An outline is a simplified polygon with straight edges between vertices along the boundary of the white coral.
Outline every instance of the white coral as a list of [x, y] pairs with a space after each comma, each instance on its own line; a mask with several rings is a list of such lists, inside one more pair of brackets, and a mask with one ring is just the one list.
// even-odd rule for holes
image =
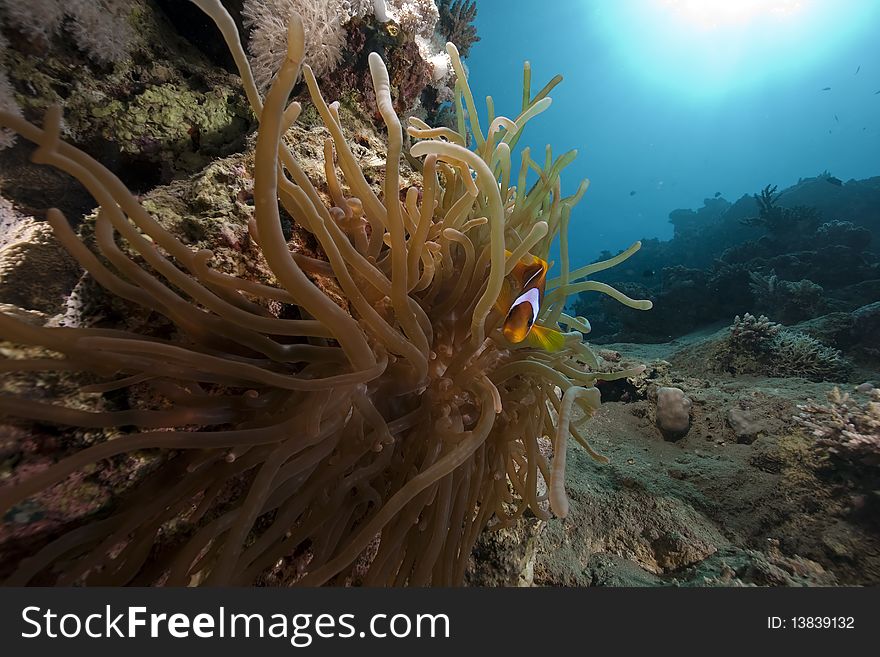
[[136, 40], [136, 36], [129, 21], [133, 4], [127, 0], [66, 0], [64, 4], [67, 13], [72, 19], [67, 28], [77, 44], [92, 61], [106, 65], [123, 59], [129, 55]]
[[372, 1], [348, 0], [245, 0], [242, 12], [246, 25], [252, 28], [249, 48], [251, 55], [251, 65], [258, 86], [263, 90], [267, 89], [278, 70], [286, 52], [288, 22], [292, 13], [297, 12], [301, 16], [305, 30], [305, 60], [319, 77], [333, 71], [341, 61], [345, 44], [344, 25], [356, 17], [361, 17], [374, 10]]
[[414, 35], [423, 59], [432, 65], [434, 84], [441, 88], [449, 83], [451, 69], [442, 44], [437, 45], [435, 31], [439, 18], [439, 11], [434, 0], [244, 0], [242, 14], [246, 25], [252, 29], [249, 45], [251, 67], [259, 89], [266, 91], [281, 64], [286, 51], [287, 27], [291, 13], [296, 12], [301, 16], [305, 30], [305, 59], [318, 77], [325, 76], [337, 68], [342, 60], [346, 43], [345, 25], [352, 19], [372, 15], [380, 22], [395, 21], [404, 32]]
[[434, 35], [435, 28], [439, 18], [439, 11], [434, 0], [387, 0], [387, 14], [392, 19], [406, 32], [429, 39]]
[[58, 0], [0, 0], [0, 8], [3, 12], [9, 24], [29, 36], [47, 41], [58, 32], [65, 15], [65, 3]]
[[430, 56], [427, 61], [432, 66], [433, 78], [433, 82], [438, 83], [451, 74], [452, 68], [451, 59], [448, 53], [444, 52], [439, 52], [434, 55]]
[[779, 324], [772, 322], [765, 316], [761, 315], [757, 318], [749, 313], [745, 313], [743, 317], [736, 316], [733, 324], [730, 328], [730, 342], [739, 346], [759, 350], [766, 349], [769, 345], [773, 338], [777, 336], [782, 328]]
[[9, 24], [30, 37], [47, 41], [58, 34], [63, 26], [71, 35], [78, 48], [85, 52], [91, 60], [101, 64], [106, 64], [121, 60], [128, 55], [137, 38], [128, 21], [134, 6], [130, 0], [0, 0], [0, 8]]

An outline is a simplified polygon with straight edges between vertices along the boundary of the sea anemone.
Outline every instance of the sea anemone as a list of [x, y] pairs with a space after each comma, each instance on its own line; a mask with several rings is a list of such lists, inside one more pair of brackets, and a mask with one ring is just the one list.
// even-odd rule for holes
[[[382, 195], [372, 190], [344, 139], [337, 106], [325, 101], [303, 56], [304, 30], [297, 16], [290, 21], [287, 57], [263, 101], [257, 91], [234, 25], [217, 0], [195, 0], [219, 25], [240, 68], [245, 89], [260, 122], [255, 154], [254, 215], [248, 229], [275, 277], [272, 286], [212, 270], [210, 250], [193, 251], [160, 225], [114, 175], [85, 153], [60, 140], [61, 110], [50, 108], [40, 129], [9, 113], [0, 113], [0, 124], [37, 145], [33, 161], [63, 170], [81, 182], [98, 202], [92, 251], [56, 208], [47, 212], [56, 237], [100, 285], [120, 297], [161, 314], [179, 329], [167, 340], [119, 329], [33, 326], [9, 314], [0, 314], [0, 339], [49, 351], [53, 357], [32, 357], [33, 349], [0, 362], [2, 372], [79, 371], [99, 376], [89, 392], [144, 388], [138, 405], [122, 411], [88, 410], [0, 394], [0, 413], [42, 423], [102, 429], [114, 433], [41, 469], [16, 470], [0, 492], [0, 515], [108, 459], [137, 452], [155, 458], [147, 474], [102, 513], [91, 516], [18, 563], [7, 583], [162, 584], [251, 584], [281, 564], [288, 566], [286, 584], [449, 585], [461, 583], [473, 545], [483, 529], [507, 526], [529, 510], [538, 517], [565, 516], [569, 507], [564, 487], [566, 445], [570, 435], [600, 461], [572, 420], [575, 406], [590, 415], [600, 403], [595, 380], [631, 376], [636, 370], [602, 374], [583, 338], [588, 322], [562, 312], [568, 295], [590, 289], [604, 292], [635, 308], [648, 309], [651, 302], [631, 300], [603, 283], [579, 280], [631, 256], [639, 244], [610, 260], [569, 271], [567, 232], [571, 209], [587, 188], [586, 180], [571, 197], [561, 196], [560, 174], [575, 152], [537, 164], [525, 148], [515, 186], [509, 156], [528, 120], [548, 108], [554, 80], [533, 97], [526, 65], [522, 112], [514, 120], [491, 116], [484, 134], [455, 46], [446, 47], [457, 75], [458, 131], [410, 121], [411, 157], [421, 159], [423, 183], [399, 193], [403, 130], [391, 104], [388, 72], [378, 54], [368, 58], [378, 104], [389, 134]], [[535, 325], [550, 331], [565, 327], [560, 348], [550, 351], [506, 340], [501, 329], [507, 310], [498, 305], [515, 265], [527, 256], [548, 260], [551, 242], [560, 237], [560, 276], [550, 282]], [[282, 139], [302, 109], [287, 100], [300, 73], [331, 137], [325, 143], [327, 206]], [[281, 208], [320, 243], [327, 260], [292, 252], [282, 234]], [[289, 309], [281, 316], [267, 311], [268, 301]], [[342, 296], [332, 294], [318, 280], [330, 280]], [[530, 170], [538, 179], [527, 189]]]

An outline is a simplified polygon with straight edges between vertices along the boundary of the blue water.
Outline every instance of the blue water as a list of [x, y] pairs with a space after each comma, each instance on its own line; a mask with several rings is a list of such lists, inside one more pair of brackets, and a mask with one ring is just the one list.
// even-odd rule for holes
[[[760, 13], [729, 26], [709, 27], [691, 21], [664, 6], [663, 0], [560, 0], [540, 2], [520, 0], [479, 0], [476, 24], [481, 41], [475, 44], [467, 62], [476, 99], [493, 95], [497, 113], [515, 117], [521, 106], [523, 59], [532, 61], [533, 94], [557, 72], [566, 78], [552, 93], [553, 106], [531, 124], [522, 145], [531, 146], [534, 158], [543, 161], [544, 145], [550, 143], [556, 155], [576, 147], [580, 156], [563, 176], [563, 192], [571, 194], [582, 177], [591, 179], [591, 188], [573, 214], [571, 233], [575, 262], [591, 260], [603, 249], [618, 251], [641, 237], [671, 237], [668, 213], [677, 208], [696, 208], [718, 191], [731, 202], [770, 183], [782, 188], [825, 170], [843, 180], [880, 175], [880, 93], [880, 3], [876, 0], [801, 0], [789, 18]], [[766, 0], [758, 5], [785, 4]]]

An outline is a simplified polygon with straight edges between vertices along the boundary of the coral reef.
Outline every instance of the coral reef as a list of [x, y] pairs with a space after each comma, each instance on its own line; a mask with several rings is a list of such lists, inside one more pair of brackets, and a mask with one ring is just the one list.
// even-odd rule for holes
[[774, 236], [778, 236], [788, 231], [796, 231], [815, 230], [819, 221], [819, 214], [816, 209], [808, 206], [785, 207], [778, 204], [779, 196], [776, 185], [767, 185], [760, 193], [753, 195], [758, 206], [758, 215], [741, 220], [746, 225], [760, 227], [768, 233]]
[[301, 0], [247, 0], [243, 9], [243, 27], [250, 31], [251, 63], [259, 90], [265, 91], [277, 71], [286, 52], [286, 24], [291, 11], [303, 15], [307, 38], [305, 61], [309, 63], [324, 87], [345, 102], [350, 94], [358, 94], [357, 102], [370, 108], [378, 125], [382, 122], [373, 92], [367, 60], [370, 52], [380, 53], [392, 72], [392, 101], [399, 114], [418, 113], [421, 118], [436, 119], [436, 113], [453, 101], [454, 74], [444, 45], [448, 42], [458, 43], [443, 31], [444, 24], [467, 38], [466, 47], [476, 38], [474, 27], [461, 20], [471, 20], [476, 11], [472, 7], [455, 7], [456, 18], [439, 23], [440, 13], [434, 0], [323, 0], [316, 2]]
[[[148, 325], [50, 326], [0, 312], [0, 337], [7, 341], [0, 367], [13, 376], [0, 399], [0, 410], [11, 425], [3, 449], [37, 440], [33, 426], [75, 427], [53, 446], [21, 451], [5, 475], [0, 505], [6, 523], [36, 527], [25, 542], [7, 529], [3, 567], [9, 583], [161, 584], [460, 584], [476, 540], [486, 526], [502, 530], [529, 512], [540, 520], [569, 513], [565, 482], [567, 440], [575, 439], [590, 457], [600, 460], [573, 419], [593, 415], [600, 402], [596, 382], [634, 377], [641, 368], [604, 373], [582, 338], [589, 324], [562, 312], [567, 296], [592, 289], [640, 310], [651, 307], [601, 282], [582, 279], [626, 260], [640, 245], [608, 261], [569, 271], [566, 237], [570, 212], [587, 188], [585, 182], [572, 197], [561, 196], [560, 173], [575, 153], [563, 154], [544, 169], [523, 152], [520, 180], [513, 186], [510, 153], [527, 121], [548, 107], [550, 85], [533, 97], [527, 75], [522, 112], [513, 120], [498, 116], [484, 133], [455, 46], [447, 49], [458, 78], [456, 105], [468, 107], [469, 135], [462, 115], [459, 132], [410, 121], [411, 157], [421, 170], [414, 184], [401, 186], [403, 131], [392, 105], [389, 74], [378, 54], [368, 56], [376, 101], [389, 136], [378, 195], [345, 138], [339, 105], [326, 103], [311, 67], [302, 64], [306, 39], [298, 17], [290, 20], [287, 55], [265, 98], [261, 98], [231, 18], [217, 0], [194, 0], [222, 28], [260, 126], [253, 156], [252, 214], [245, 230], [216, 226], [232, 251], [247, 249], [266, 279], [224, 268], [212, 250], [188, 246], [206, 237], [181, 206], [162, 207], [159, 194], [141, 203], [112, 172], [61, 139], [61, 111], [50, 106], [41, 129], [9, 113], [0, 113], [0, 124], [37, 146], [33, 160], [73, 175], [101, 206], [78, 236], [56, 208], [46, 214], [56, 238], [109, 294], [139, 308]], [[547, 258], [554, 239], [562, 240], [560, 277], [548, 282], [535, 327], [558, 336], [552, 350], [507, 341], [500, 329], [508, 309], [498, 305], [521, 258]], [[284, 139], [305, 108], [288, 100], [300, 71], [328, 136], [323, 143], [323, 181], [312, 183]], [[65, 527], [39, 525], [40, 508], [58, 510], [60, 499], [71, 499]], [[540, 183], [527, 190], [524, 176], [530, 167], [541, 171]], [[127, 481], [108, 501], [104, 481]], [[63, 375], [63, 389], [43, 382]], [[171, 215], [177, 231], [162, 225]], [[316, 249], [296, 248], [298, 238]]]
[[[731, 377], [714, 369], [703, 347], [713, 343], [716, 337], [692, 336], [667, 343], [649, 344], [615, 344], [599, 352], [613, 357], [620, 368], [644, 362], [645, 372], [625, 382], [630, 394], [606, 397], [607, 386], [600, 382], [604, 403], [590, 420], [592, 441], [611, 461], [599, 467], [579, 452], [571, 454], [568, 484], [572, 513], [565, 522], [554, 518], [532, 529], [523, 521], [511, 538], [534, 546], [534, 556], [521, 573], [537, 586], [789, 586], [876, 585], [880, 580], [880, 535], [877, 531], [877, 489], [850, 468], [833, 468], [815, 447], [815, 440], [791, 420], [807, 399], [823, 398], [834, 386], [801, 378]], [[655, 428], [654, 398], [661, 387], [676, 387], [692, 400], [690, 431], [674, 443], [663, 439]], [[864, 405], [866, 385], [851, 396]], [[503, 573], [510, 563], [501, 561]]]
[[426, 39], [431, 39], [434, 35], [436, 25], [440, 16], [438, 8], [433, 0], [384, 0], [386, 7], [386, 18], [393, 21], [406, 33]]
[[846, 380], [852, 367], [838, 350], [826, 346], [810, 336], [784, 328], [770, 321], [763, 315], [757, 318], [747, 313], [741, 318], [737, 315], [727, 337], [715, 345], [712, 359], [719, 369], [732, 375], [757, 374], [774, 377], [798, 376], [817, 381], [827, 380], [836, 381]]
[[[64, 108], [63, 137], [98, 159], [138, 192], [200, 170], [213, 158], [242, 150], [253, 119], [235, 76], [215, 66], [177, 34], [163, 13], [147, 0], [69, 3], [58, 0], [41, 0], [35, 3], [7, 2], [0, 13], [8, 43], [0, 52], [0, 75], [9, 85], [0, 84], [0, 101], [7, 109], [13, 101], [24, 118], [36, 121], [51, 104]], [[27, 146], [0, 151], [3, 193], [25, 204], [27, 213], [39, 214], [48, 201], [75, 216], [87, 209], [76, 185], [63, 175], [54, 180], [26, 162]]]
[[439, 20], [438, 30], [445, 40], [453, 43], [457, 46], [462, 57], [467, 57], [471, 47], [474, 43], [480, 40], [477, 35], [475, 26], [472, 24], [477, 14], [476, 0], [438, 0]]
[[[744, 309], [787, 325], [814, 320], [827, 314], [830, 318], [851, 315], [880, 298], [880, 254], [874, 246], [880, 239], [880, 177], [834, 185], [824, 173], [777, 193], [772, 186], [755, 195], [745, 195], [733, 204], [722, 198], [706, 199], [700, 210], [674, 210], [669, 216], [676, 233], [670, 241], [644, 240], [641, 252], [629, 265], [601, 275], [599, 279], [629, 293], [654, 300], [654, 311], [640, 322], [629, 310], [586, 295], [573, 301], [574, 312], [595, 318], [597, 327], [591, 338], [598, 343], [616, 341], [663, 342], [717, 325]], [[837, 332], [838, 341], [830, 343], [867, 367], [864, 349], [849, 332]], [[790, 230], [771, 231], [760, 221], [753, 220], [763, 214], [770, 224], [793, 222]]]
[[129, 0], [0, 0], [0, 20], [19, 30], [32, 39], [45, 45], [59, 34], [62, 29], [68, 32], [76, 45], [95, 63], [105, 65], [119, 61], [130, 55], [132, 49], [141, 37], [132, 28], [129, 18], [134, 6]]
[[346, 2], [338, 0], [244, 0], [242, 12], [245, 27], [250, 29], [249, 49], [251, 54], [250, 62], [258, 88], [265, 91], [278, 71], [287, 53], [287, 28], [290, 16], [295, 12], [302, 18], [305, 28], [306, 39], [304, 60], [309, 63], [318, 79], [330, 73], [341, 63], [347, 44], [345, 26], [351, 19], [363, 17], [373, 10], [373, 2]]
[[805, 278], [797, 282], [780, 280], [772, 269], [767, 275], [754, 271], [750, 276], [750, 288], [754, 300], [752, 305], [756, 311], [770, 313], [782, 323], [789, 324], [821, 316], [827, 309], [823, 287]]
[[[518, 578], [510, 576], [511, 561], [488, 555], [498, 566], [498, 580], [513, 584], [523, 580], [538, 586], [872, 586], [880, 582], [880, 534], [877, 529], [880, 508], [875, 467], [838, 463], [816, 446], [816, 440], [792, 421], [809, 399], [821, 399], [839, 383], [814, 382], [800, 377], [771, 377], [761, 373], [732, 377], [712, 359], [720, 343], [730, 340], [730, 328], [695, 333], [663, 343], [611, 343], [596, 352], [610, 366], [628, 368], [634, 363], [645, 363], [644, 373], [620, 381], [597, 382], [604, 403], [590, 420], [592, 441], [611, 461], [600, 468], [579, 453], [571, 454], [567, 488], [573, 510], [565, 522], [554, 518], [534, 526], [523, 521], [503, 537], [517, 545], [516, 557], [526, 559]], [[692, 401], [688, 434], [675, 441], [665, 441], [656, 428], [657, 394], [664, 387], [677, 388]], [[867, 332], [880, 326], [880, 303], [854, 313], [836, 313], [796, 327], [824, 339], [846, 334], [848, 340], [866, 340], [861, 330], [855, 338], [855, 317]], [[734, 337], [746, 346], [772, 343], [785, 328], [759, 317], [739, 318]], [[864, 382], [851, 393], [850, 412], [864, 413], [873, 385]], [[878, 369], [858, 374], [852, 381], [876, 380]], [[478, 562], [484, 581], [495, 581]]]
[[860, 404], [848, 394], [835, 387], [828, 395], [829, 405], [811, 404], [798, 405], [799, 414], [794, 419], [815, 438], [815, 447], [820, 453], [846, 468], [853, 468], [858, 470], [873, 469], [880, 477], [880, 392], [879, 388], [870, 388], [868, 401], [864, 405]]
[[[30, 50], [44, 48], [64, 30], [93, 63], [106, 66], [125, 59], [139, 40], [128, 20], [134, 5], [124, 0], [100, 0], [96, 1], [80, 0], [0, 0], [0, 110], [15, 113], [20, 112], [4, 63], [8, 42], [2, 31], [6, 24], [28, 37]], [[10, 131], [0, 131], [0, 149], [10, 146], [13, 140]]]

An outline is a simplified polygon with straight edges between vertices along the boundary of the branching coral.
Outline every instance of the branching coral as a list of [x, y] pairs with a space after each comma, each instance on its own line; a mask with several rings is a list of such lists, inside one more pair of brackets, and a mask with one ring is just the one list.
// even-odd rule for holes
[[305, 55], [318, 78], [334, 70], [342, 59], [345, 46], [345, 33], [343, 26], [352, 18], [364, 16], [373, 6], [368, 2], [348, 2], [341, 0], [246, 0], [243, 4], [242, 13], [246, 25], [252, 28], [249, 47], [252, 56], [251, 65], [260, 90], [266, 90], [284, 60], [287, 50], [287, 28], [289, 18], [293, 12], [300, 16], [306, 28]]
[[797, 406], [800, 412], [795, 418], [796, 422], [807, 429], [816, 440], [815, 448], [826, 456], [840, 463], [859, 469], [873, 469], [876, 474], [880, 474], [880, 389], [874, 388], [869, 391], [870, 399], [863, 405], [859, 404], [846, 393], [842, 393], [838, 388], [834, 388], [828, 395], [829, 404], [825, 405], [811, 403]]
[[[508, 526], [528, 509], [541, 518], [568, 513], [564, 484], [566, 445], [570, 436], [598, 459], [573, 420], [577, 408], [589, 416], [600, 402], [595, 380], [627, 377], [638, 370], [606, 374], [590, 371], [597, 361], [581, 338], [586, 322], [562, 313], [567, 296], [592, 288], [637, 308], [650, 308], [601, 283], [579, 279], [625, 260], [639, 245], [608, 261], [570, 271], [567, 232], [571, 209], [587, 188], [584, 182], [573, 196], [561, 195], [560, 173], [575, 153], [537, 164], [524, 149], [519, 174], [511, 171], [510, 153], [527, 121], [548, 107], [551, 84], [533, 97], [526, 68], [523, 108], [515, 120], [494, 116], [483, 131], [454, 45], [447, 48], [458, 75], [457, 106], [467, 106], [476, 151], [468, 150], [464, 115], [459, 112], [459, 131], [411, 122], [412, 158], [422, 158], [423, 186], [399, 190], [403, 132], [391, 104], [388, 72], [377, 54], [368, 58], [378, 103], [389, 134], [383, 193], [374, 194], [344, 139], [337, 107], [324, 101], [310, 66], [302, 64], [305, 36], [297, 16], [290, 23], [287, 55], [264, 100], [260, 97], [233, 23], [218, 0], [195, 0], [217, 23], [229, 43], [260, 124], [255, 153], [254, 213], [249, 232], [275, 276], [275, 286], [235, 277], [211, 269], [211, 251], [193, 252], [160, 226], [119, 181], [96, 161], [60, 140], [58, 108], [48, 111], [41, 129], [9, 114], [0, 114], [0, 123], [37, 145], [33, 161], [66, 171], [88, 188], [100, 206], [94, 225], [97, 254], [81, 243], [57, 209], [47, 214], [57, 238], [92, 276], [112, 293], [166, 316], [181, 335], [167, 340], [114, 329], [35, 327], [0, 313], [0, 337], [15, 344], [40, 346], [55, 355], [0, 361], [4, 371], [75, 370], [100, 376], [89, 392], [144, 389], [140, 405], [122, 410], [82, 410], [15, 396], [0, 396], [0, 413], [52, 424], [113, 430], [117, 438], [84, 447], [43, 470], [19, 469], [0, 493], [0, 515], [104, 460], [145, 450], [157, 458], [149, 476], [113, 507], [57, 538], [18, 565], [8, 582], [49, 581], [94, 584], [248, 584], [283, 563], [297, 574], [286, 583], [453, 584], [461, 582], [471, 549], [483, 528]], [[506, 341], [500, 328], [507, 312], [496, 304], [517, 261], [529, 255], [546, 259], [557, 236], [561, 246], [561, 275], [549, 284], [537, 324], [552, 329], [567, 325], [563, 348], [552, 353]], [[287, 102], [300, 70], [330, 137], [325, 142], [327, 206], [282, 139], [302, 108]], [[292, 253], [282, 234], [281, 209], [314, 235], [327, 261]], [[340, 306], [317, 280], [331, 280], [345, 296]], [[265, 299], [289, 308], [283, 318], [265, 310]], [[538, 172], [538, 182], [527, 190], [528, 171]], [[549, 437], [555, 458], [543, 455]]]
[[872, 232], [864, 226], [857, 225], [849, 221], [838, 221], [834, 220], [820, 225], [815, 234], [821, 244], [846, 246], [860, 253], [870, 245], [872, 238]]
[[380, 2], [384, 1], [386, 5], [386, 16], [397, 23], [407, 33], [427, 39], [432, 38], [439, 16], [438, 8], [434, 0], [377, 0]]
[[851, 363], [845, 359], [839, 350], [827, 346], [818, 340], [800, 332], [789, 330], [782, 330], [773, 342], [773, 350], [768, 369], [771, 376], [799, 376], [816, 381], [846, 381], [852, 369]]
[[751, 272], [749, 286], [754, 298], [755, 307], [770, 313], [777, 319], [786, 323], [793, 323], [821, 315], [825, 309], [825, 291], [821, 286], [809, 280], [791, 281], [781, 280], [772, 269], [767, 275], [757, 272]]
[[734, 318], [734, 322], [730, 328], [729, 341], [741, 348], [753, 350], [760, 350], [766, 347], [779, 333], [782, 328], [779, 324], [770, 321], [766, 316], [762, 315], [757, 318], [749, 313], [745, 313], [742, 318], [738, 315]]
[[768, 320], [766, 316], [755, 317], [747, 313], [742, 318], [736, 317], [727, 337], [715, 346], [713, 360], [720, 369], [731, 374], [760, 374], [777, 377], [797, 376], [819, 381], [824, 380], [845, 380], [851, 368], [840, 352], [805, 334], [785, 328]]
[[471, 46], [480, 39], [477, 35], [475, 26], [471, 23], [476, 19], [477, 9], [475, 0], [438, 0], [439, 18], [438, 30], [446, 40], [455, 43], [462, 57], [467, 57]]
[[816, 209], [808, 206], [799, 206], [788, 208], [779, 205], [778, 200], [781, 194], [776, 194], [777, 186], [767, 185], [760, 193], [753, 195], [760, 211], [757, 216], [748, 218], [741, 221], [746, 225], [763, 227], [770, 235], [779, 236], [785, 231], [798, 230], [813, 230], [818, 226], [820, 215]]
[[111, 64], [127, 56], [133, 43], [137, 38], [128, 20], [132, 10], [131, 3], [124, 0], [0, 0], [0, 11], [9, 23], [32, 38], [47, 41], [57, 34], [62, 28], [68, 30], [78, 47], [84, 51], [92, 61], [102, 64]]

